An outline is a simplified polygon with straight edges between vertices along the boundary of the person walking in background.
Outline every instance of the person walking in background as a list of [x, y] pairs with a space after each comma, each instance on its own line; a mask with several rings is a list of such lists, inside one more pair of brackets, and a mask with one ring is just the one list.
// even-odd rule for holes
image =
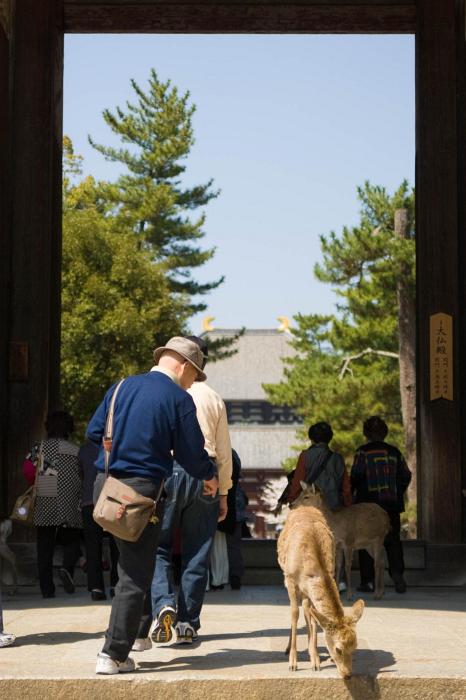
[[1, 585], [0, 587], [0, 648], [10, 646], [14, 644], [16, 640], [15, 634], [8, 633], [4, 631], [3, 620], [3, 609], [2, 604]]
[[[86, 570], [88, 586], [93, 601], [106, 600], [105, 586], [102, 565], [102, 556], [104, 531], [93, 518], [94, 502], [93, 490], [97, 472], [95, 464], [99, 453], [99, 448], [88, 439], [79, 450], [78, 458], [82, 480], [82, 501], [81, 505], [86, 551]], [[113, 598], [114, 589], [118, 581], [117, 565], [118, 561], [118, 550], [113, 537], [110, 533], [106, 533], [108, 537], [111, 564], [110, 571], [110, 594]]]
[[[328, 447], [333, 437], [332, 427], [327, 422], [319, 422], [309, 427], [308, 435], [311, 441], [311, 446], [300, 454], [297, 465], [292, 477], [290, 486], [286, 497], [291, 505], [301, 493], [301, 481], [315, 485], [321, 493], [327, 507], [331, 510], [335, 511], [352, 503], [350, 480], [346, 468], [343, 458], [339, 453], [334, 452]], [[340, 593], [346, 590], [347, 584], [345, 579], [344, 562], [340, 562], [337, 573], [337, 582]]]
[[47, 438], [34, 446], [27, 456], [23, 466], [23, 472], [30, 485], [34, 483], [38, 469], [37, 492], [34, 510], [33, 522], [37, 530], [37, 557], [40, 589], [44, 598], [53, 598], [55, 594], [55, 586], [53, 578], [53, 559], [56, 543], [63, 545], [63, 565], [58, 571], [66, 593], [74, 593], [75, 589], [73, 578], [75, 565], [80, 555], [80, 532], [82, 525], [80, 506], [82, 487], [78, 458], [78, 446], [68, 440], [74, 429], [73, 417], [65, 411], [57, 411], [48, 415], [45, 425]]
[[247, 519], [247, 514], [246, 510], [248, 503], [248, 499], [241, 487], [239, 482], [241, 475], [241, 461], [237, 452], [233, 448], [232, 452], [233, 464], [233, 473], [232, 477], [233, 485], [228, 494], [229, 498], [231, 493], [231, 507], [229, 499], [228, 504], [228, 515], [225, 524], [230, 517], [230, 525], [229, 529], [225, 529], [227, 547], [229, 570], [229, 579], [232, 590], [239, 590], [241, 587], [241, 580], [244, 573], [244, 564], [241, 550], [242, 532], [243, 524]]
[[[231, 448], [225, 404], [219, 395], [202, 380], [193, 383], [189, 391], [196, 407], [196, 413], [204, 438], [206, 451], [216, 464], [219, 483], [219, 495], [214, 497], [205, 493], [203, 482], [196, 478], [185, 465], [175, 465], [173, 476], [165, 484], [167, 499], [157, 554], [157, 558], [152, 588], [152, 608], [157, 617], [157, 623], [152, 633], [152, 640], [157, 643], [166, 643], [172, 640], [172, 628], [166, 621], [177, 619], [176, 630], [176, 643], [190, 643], [197, 639], [200, 626], [200, 616], [206, 588], [210, 553], [218, 521], [223, 520], [227, 513], [227, 494], [231, 484], [232, 465]], [[181, 532], [181, 581], [177, 597], [173, 586], [172, 551], [175, 535], [178, 528]], [[186, 342], [195, 343], [204, 358], [203, 368], [207, 359], [208, 349], [204, 340], [190, 335]], [[138, 647], [147, 648], [143, 641], [142, 634], [138, 633]]]
[[300, 453], [286, 498], [291, 505], [301, 493], [301, 481], [311, 484], [315, 484], [321, 493], [328, 508], [335, 510], [347, 505], [351, 505], [351, 488], [343, 457], [329, 448], [329, 444], [334, 436], [331, 426], [325, 422], [319, 422], [310, 426], [308, 434], [312, 446]]
[[[401, 453], [396, 447], [385, 442], [388, 431], [388, 427], [384, 420], [378, 416], [372, 416], [363, 423], [363, 433], [368, 441], [356, 450], [353, 466], [351, 472], [351, 485], [356, 503], [365, 502], [376, 503], [386, 511], [390, 519], [391, 529], [385, 540], [385, 548], [387, 553], [390, 575], [394, 582], [396, 591], [403, 594], [406, 590], [406, 584], [404, 580], [404, 562], [403, 551], [400, 535], [400, 515], [404, 510], [404, 495], [411, 479], [411, 473]], [[364, 550], [359, 550], [359, 558], [361, 582], [358, 590], [364, 592], [374, 592], [374, 559]]]
[[[180, 337], [175, 337], [154, 351], [155, 366], [148, 373], [126, 378], [121, 385], [115, 402], [113, 418], [113, 436], [109, 467], [111, 476], [130, 486], [141, 495], [157, 500], [165, 479], [170, 482], [174, 459], [194, 478], [204, 481], [204, 492], [212, 498], [216, 495], [218, 488], [215, 467], [204, 448], [204, 439], [196, 415], [196, 408], [190, 395], [186, 391], [196, 379], [201, 382], [207, 379], [203, 371], [204, 357], [196, 342]], [[162, 509], [159, 502], [155, 518], [148, 524], [135, 543], [115, 537], [119, 553], [118, 572], [119, 576], [104, 645], [97, 658], [96, 673], [107, 675], [134, 671], [135, 665], [129, 654], [139, 632], [145, 640], [148, 636], [152, 620], [150, 589], [154, 572]], [[97, 502], [105, 481], [103, 437], [110, 404], [116, 384], [107, 393], [90, 422], [87, 431], [87, 438], [100, 448], [96, 465], [98, 473], [94, 489], [94, 502]], [[175, 621], [168, 613], [157, 620], [157, 624], [170, 627]]]
[[[238, 590], [241, 586], [242, 566], [240, 545], [241, 538], [239, 542], [239, 553], [237, 548], [238, 544], [236, 540], [230, 543], [230, 549], [228, 543], [235, 533], [237, 524], [236, 519], [236, 502], [238, 482], [241, 468], [241, 464], [238, 454], [232, 449], [232, 485], [228, 492], [227, 499], [227, 515], [225, 519], [218, 523], [212, 549], [210, 567], [209, 590], [223, 589], [228, 582]], [[233, 556], [234, 586], [231, 582], [232, 577], [231, 556]]]

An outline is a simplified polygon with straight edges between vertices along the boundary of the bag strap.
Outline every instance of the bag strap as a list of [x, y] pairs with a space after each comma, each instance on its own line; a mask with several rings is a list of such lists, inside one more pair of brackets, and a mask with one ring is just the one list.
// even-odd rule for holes
[[[333, 453], [328, 447], [328, 451], [320, 465], [317, 469], [315, 475], [313, 475], [312, 481], [307, 483], [313, 484], [318, 479], [325, 469]], [[307, 464], [310, 468], [310, 449], [308, 449], [306, 457], [307, 461]]]
[[114, 410], [116, 398], [124, 379], [122, 379], [117, 385], [113, 393], [107, 415], [105, 429], [103, 439], [105, 470], [105, 477], [108, 478], [110, 455], [112, 447], [113, 435], [113, 426]]
[[32, 485], [33, 492], [35, 493], [37, 489], [37, 485], [38, 477], [41, 466], [43, 467], [43, 459], [44, 461], [43, 452], [43, 440], [39, 444], [37, 456], [37, 465], [35, 470], [34, 481]]

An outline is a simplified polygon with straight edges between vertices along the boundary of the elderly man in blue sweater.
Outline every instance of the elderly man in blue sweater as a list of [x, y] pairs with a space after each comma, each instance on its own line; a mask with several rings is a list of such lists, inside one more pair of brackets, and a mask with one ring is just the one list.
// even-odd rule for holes
[[[128, 377], [121, 385], [114, 407], [113, 441], [110, 459], [110, 473], [143, 495], [155, 499], [164, 480], [171, 476], [174, 458], [193, 477], [205, 480], [205, 493], [216, 494], [218, 487], [215, 467], [204, 448], [204, 437], [197, 421], [195, 405], [187, 390], [195, 380], [203, 381], [207, 378], [202, 370], [204, 358], [199, 346], [193, 341], [175, 336], [164, 347], [155, 349], [156, 366], [146, 374]], [[119, 551], [119, 580], [113, 601], [109, 624], [102, 652], [98, 655], [96, 672], [105, 675], [134, 671], [135, 665], [129, 654], [143, 619], [148, 632], [152, 621], [150, 597], [150, 589], [155, 566], [155, 558], [160, 527], [159, 523], [149, 523], [137, 542], [130, 542], [115, 538]], [[90, 422], [87, 431], [87, 438], [100, 447], [96, 465], [98, 472], [95, 484], [94, 499], [96, 503], [104, 482], [104, 454], [102, 443], [107, 415], [115, 385], [107, 393]]]

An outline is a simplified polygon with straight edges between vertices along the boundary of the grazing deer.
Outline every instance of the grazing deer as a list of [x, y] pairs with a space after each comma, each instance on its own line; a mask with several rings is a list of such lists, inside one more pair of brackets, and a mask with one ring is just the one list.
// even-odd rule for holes
[[302, 493], [294, 502], [293, 507], [308, 505], [319, 509], [323, 514], [335, 538], [337, 571], [339, 570], [340, 552], [344, 557], [347, 586], [347, 599], [352, 601], [351, 576], [351, 567], [354, 550], [366, 549], [374, 560], [375, 579], [374, 594], [374, 599], [381, 599], [384, 593], [384, 541], [390, 529], [390, 524], [388, 515], [381, 507], [373, 503], [361, 503], [346, 507], [338, 511], [332, 511], [327, 507], [321, 494], [305, 482], [301, 482]]
[[346, 679], [352, 676], [352, 655], [357, 645], [355, 626], [364, 611], [364, 600], [358, 600], [352, 607], [349, 615], [345, 615], [334, 579], [335, 557], [335, 545], [334, 538], [322, 512], [317, 508], [305, 506], [292, 509], [278, 540], [278, 560], [283, 571], [290, 601], [291, 611], [291, 630], [288, 648], [290, 669], [294, 671], [297, 667], [297, 627], [300, 603], [303, 607], [308, 633], [308, 647], [310, 659], [313, 670], [320, 670], [320, 662], [317, 649], [317, 622], [323, 628], [327, 647], [340, 675]]

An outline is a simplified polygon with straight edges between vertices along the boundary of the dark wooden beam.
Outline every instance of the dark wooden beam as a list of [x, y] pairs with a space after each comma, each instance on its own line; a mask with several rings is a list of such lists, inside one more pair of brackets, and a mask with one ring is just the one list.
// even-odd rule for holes
[[0, 20], [0, 252], [0, 401], [0, 516], [7, 511], [8, 458], [7, 453], [8, 418], [8, 357], [9, 335], [9, 310], [10, 252], [9, 199], [8, 195], [9, 187], [9, 62], [8, 19], [4, 15]]
[[[461, 538], [461, 458], [462, 454], [460, 363], [465, 359], [459, 356], [459, 269], [463, 269], [463, 262], [459, 260], [458, 233], [458, 184], [457, 49], [456, 0], [417, 0], [416, 62], [416, 193], [418, 348], [418, 430], [419, 464], [418, 497], [421, 537], [430, 542], [459, 542]], [[453, 316], [454, 350], [454, 401], [442, 399], [430, 401], [429, 352], [429, 321], [431, 314], [444, 312]]]
[[9, 491], [11, 499], [25, 488], [20, 468], [22, 458], [30, 444], [41, 436], [47, 411], [58, 406], [61, 230], [61, 168], [62, 133], [63, 11], [62, 0], [17, 0], [13, 5], [10, 61], [11, 145], [13, 156], [11, 166], [11, 197], [12, 205], [11, 228], [11, 315], [10, 342], [16, 355], [22, 350], [29, 363], [17, 363], [18, 358], [12, 358], [18, 366], [10, 377], [8, 441], [10, 449], [10, 466]]
[[[459, 261], [466, 261], [466, 0], [461, 0], [457, 5], [457, 115], [458, 157], [458, 225], [459, 237], [458, 241]], [[460, 388], [462, 399], [461, 403], [462, 461], [462, 538], [466, 543], [466, 383], [466, 364], [464, 360], [466, 356], [466, 276], [463, 263], [458, 267], [459, 279], [459, 303], [460, 325], [459, 334], [460, 360]]]
[[65, 32], [73, 33], [270, 33], [415, 33], [415, 0], [302, 0], [298, 2], [287, 2], [283, 0], [227, 0], [221, 2], [210, 0], [159, 1], [155, 0], [108, 0], [103, 2], [87, 0], [65, 0]]

